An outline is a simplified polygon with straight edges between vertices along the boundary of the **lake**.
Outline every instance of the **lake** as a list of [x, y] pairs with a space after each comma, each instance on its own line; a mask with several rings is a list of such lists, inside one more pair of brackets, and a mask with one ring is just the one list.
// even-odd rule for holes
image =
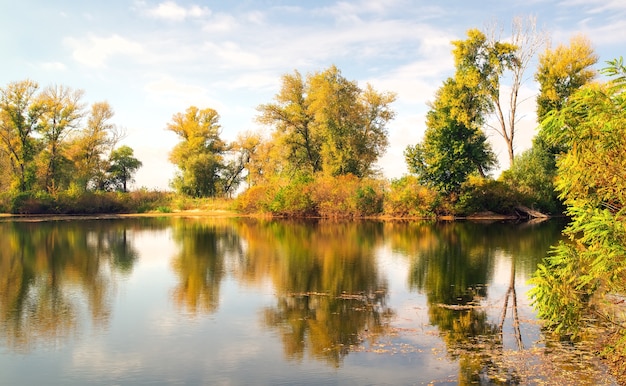
[[519, 223], [336, 221], [281, 221], [195, 217], [6, 221], [0, 222], [0, 385], [193, 385], [446, 384], [614, 384], [600, 363], [583, 348], [552, 341], [543, 336], [527, 295], [529, 279], [551, 246], [559, 240], [563, 222], [552, 220], [537, 224]]

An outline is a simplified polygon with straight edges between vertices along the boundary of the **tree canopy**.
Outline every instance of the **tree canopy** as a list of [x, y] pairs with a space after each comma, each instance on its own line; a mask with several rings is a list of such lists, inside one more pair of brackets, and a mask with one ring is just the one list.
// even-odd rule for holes
[[326, 70], [311, 74], [304, 78], [298, 71], [283, 76], [281, 89], [275, 98], [275, 102], [258, 106], [259, 122], [272, 126], [276, 129], [272, 141], [285, 149], [281, 158], [287, 173], [302, 172], [316, 173], [321, 171], [331, 175], [353, 174], [360, 177], [371, 176], [376, 172], [374, 164], [385, 151], [388, 144], [387, 123], [396, 116], [389, 106], [397, 97], [392, 93], [379, 93], [369, 84], [362, 90], [356, 83], [345, 78], [337, 67], [332, 66]]
[[[496, 124], [489, 124], [503, 139], [506, 143], [510, 165], [514, 163], [515, 136], [517, 130], [516, 125], [519, 119], [517, 109], [520, 104], [519, 93], [524, 82], [524, 74], [533, 57], [546, 41], [547, 37], [544, 33], [536, 29], [536, 20], [532, 17], [526, 18], [517, 17], [513, 19], [510, 39], [506, 40], [501, 39], [496, 33], [497, 24], [489, 36], [475, 28], [468, 31], [466, 40], [453, 41], [454, 48], [453, 53], [457, 74], [457, 81], [465, 83], [475, 88], [475, 92], [483, 98], [488, 108], [486, 112], [492, 114]], [[506, 79], [510, 79], [508, 100], [504, 99], [505, 93], [501, 82]]]
[[476, 90], [476, 85], [472, 86], [465, 82], [458, 82], [456, 77], [447, 79], [437, 92], [435, 101], [430, 105], [431, 109], [427, 115], [426, 130], [423, 141], [413, 146], [408, 146], [405, 152], [406, 161], [410, 171], [418, 176], [422, 182], [445, 193], [458, 192], [461, 186], [472, 172], [483, 176], [496, 165], [496, 160], [484, 134], [480, 129], [481, 124], [484, 118], [484, 113], [488, 108], [486, 101]]
[[89, 112], [85, 112], [85, 104], [81, 101], [85, 92], [60, 85], [49, 86], [40, 91], [37, 83], [29, 79], [11, 83], [0, 89], [0, 162], [6, 165], [6, 189], [18, 193], [45, 191], [51, 194], [74, 188], [84, 191], [88, 189], [99, 190], [108, 190], [112, 185], [115, 178], [109, 172], [110, 161], [109, 157], [124, 134], [111, 120], [115, 114], [108, 102], [95, 102]]

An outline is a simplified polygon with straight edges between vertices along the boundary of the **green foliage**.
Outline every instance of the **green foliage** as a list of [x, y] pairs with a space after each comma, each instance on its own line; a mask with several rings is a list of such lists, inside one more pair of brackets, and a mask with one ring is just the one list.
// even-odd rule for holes
[[[123, 147], [114, 152], [115, 143], [123, 136], [109, 120], [113, 117], [113, 111], [106, 101], [94, 103], [89, 114], [85, 115], [82, 101], [83, 91], [63, 86], [49, 86], [40, 92], [37, 83], [29, 80], [11, 83], [0, 89], [0, 166], [4, 172], [0, 180], [0, 188], [9, 190], [16, 203], [7, 206], [10, 211], [47, 212], [54, 213], [67, 210], [48, 206], [46, 199], [37, 196], [40, 191], [46, 191], [58, 202], [58, 195], [67, 191], [71, 195], [90, 189], [102, 191], [113, 189], [126, 190], [126, 183], [132, 179], [132, 174], [142, 164], [132, 157], [132, 149]], [[105, 159], [111, 151], [113, 159]], [[23, 195], [13, 196], [14, 193], [27, 193]], [[130, 158], [124, 153], [130, 151]], [[87, 116], [87, 122], [82, 121]]]
[[[570, 243], [561, 243], [545, 261], [536, 274], [534, 281], [536, 286], [532, 294], [537, 311], [560, 334], [578, 336], [584, 329], [584, 321], [589, 314], [603, 312], [599, 307], [608, 292], [626, 293], [626, 175], [624, 171], [626, 164], [626, 84], [623, 80], [626, 69], [620, 59], [610, 62], [605, 72], [614, 78], [605, 84], [586, 86], [571, 96], [561, 110], [551, 112], [544, 124], [546, 138], [554, 143], [565, 144], [568, 151], [558, 158], [556, 187], [567, 206], [567, 212], [572, 221], [564, 233], [570, 238]], [[622, 326], [621, 333], [626, 335], [626, 329]]]
[[262, 123], [276, 127], [272, 141], [282, 149], [275, 162], [286, 164], [284, 170], [287, 174], [296, 172], [317, 173], [323, 171], [327, 174], [334, 175], [352, 174], [362, 178], [375, 174], [374, 164], [384, 152], [388, 143], [387, 124], [395, 115], [389, 106], [395, 99], [395, 94], [377, 92], [368, 84], [363, 91], [356, 83], [345, 78], [334, 65], [326, 70], [308, 75], [305, 80], [297, 71], [292, 75], [283, 76], [283, 83], [280, 91], [275, 98], [276, 102], [259, 106], [260, 115], [257, 119]]
[[455, 215], [469, 215], [481, 212], [488, 211], [500, 214], [509, 215], [515, 214], [515, 207], [519, 204], [519, 200], [514, 190], [512, 190], [505, 184], [499, 181], [487, 178], [475, 177], [471, 177], [462, 185], [457, 201], [454, 206]]
[[557, 173], [555, 154], [539, 136], [535, 138], [532, 147], [516, 157], [514, 163], [510, 168], [502, 173], [500, 180], [507, 185], [509, 189], [519, 193], [521, 203], [528, 206], [545, 213], [558, 214], [564, 212], [564, 206], [558, 198], [554, 183]]
[[[410, 172], [416, 174], [419, 178], [421, 183], [433, 188], [445, 194], [452, 193], [457, 193], [470, 174], [477, 173], [483, 175], [496, 165], [496, 159], [483, 132], [479, 130], [485, 107], [482, 102], [476, 103], [471, 96], [478, 90], [469, 88], [453, 79], [449, 78], [438, 91], [436, 97], [427, 116], [427, 128], [422, 142], [413, 146], [408, 146], [405, 151], [405, 158]], [[468, 103], [461, 103], [464, 99]]]
[[365, 216], [372, 215], [376, 215], [381, 213], [383, 209], [383, 197], [380, 193], [376, 191], [374, 186], [370, 185], [358, 187], [356, 194], [356, 207], [359, 214]]
[[[467, 32], [467, 39], [452, 42], [455, 47], [453, 51], [456, 69], [455, 80], [460, 84], [472, 90], [470, 97], [474, 105], [479, 105], [479, 115], [490, 114], [493, 119], [489, 126], [497, 131], [506, 143], [510, 164], [514, 164], [514, 140], [516, 132], [517, 112], [519, 103], [518, 99], [524, 78], [524, 72], [538, 48], [543, 44], [546, 39], [543, 33], [536, 31], [536, 18], [530, 17], [526, 21], [518, 17], [513, 19], [510, 37], [510, 41], [498, 41], [494, 33], [489, 36], [476, 29], [472, 29]], [[511, 80], [506, 93], [503, 88], [501, 84], [502, 80]], [[508, 101], [503, 97], [508, 93]], [[480, 124], [485, 123], [482, 118]]]
[[316, 214], [317, 210], [311, 196], [311, 183], [314, 179], [308, 174], [300, 174], [291, 180], [285, 185], [279, 188], [274, 196], [269, 208], [272, 213], [279, 216], [298, 217], [310, 216]]
[[112, 186], [117, 190], [124, 192], [128, 191], [128, 184], [133, 181], [133, 174], [142, 166], [142, 162], [133, 157], [133, 149], [127, 146], [123, 146], [113, 151], [110, 157], [110, 166], [108, 170]]
[[228, 194], [237, 187], [239, 173], [243, 170], [236, 164], [231, 165], [224, 160], [224, 154], [228, 151], [227, 146], [220, 137], [219, 115], [213, 108], [199, 109], [192, 105], [183, 113], [174, 114], [167, 128], [179, 136], [182, 141], [177, 144], [170, 154], [170, 161], [178, 166], [179, 172], [172, 182], [172, 186], [180, 193], [193, 197], [214, 197]]

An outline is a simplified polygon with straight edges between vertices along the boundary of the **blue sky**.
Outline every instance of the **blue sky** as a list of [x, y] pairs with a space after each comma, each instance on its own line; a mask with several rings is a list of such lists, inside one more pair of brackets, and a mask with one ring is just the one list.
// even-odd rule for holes
[[[270, 131], [255, 122], [256, 106], [272, 101], [280, 86], [280, 76], [297, 70], [304, 74], [322, 70], [335, 63], [346, 78], [358, 81], [362, 87], [369, 82], [379, 91], [397, 92], [396, 118], [389, 126], [390, 146], [379, 164], [386, 177], [395, 178], [407, 173], [402, 152], [406, 146], [420, 141], [424, 131], [424, 116], [436, 90], [453, 71], [450, 40], [464, 39], [467, 29], [484, 27], [496, 20], [503, 24], [505, 37], [513, 17], [531, 15], [537, 17], [537, 25], [549, 34], [552, 44], [567, 43], [572, 36], [582, 33], [591, 40], [602, 64], [606, 61], [623, 55], [626, 47], [626, 4], [623, 0], [429, 1], [391, 0], [327, 1], [265, 0], [261, 1], [115, 0], [104, 1], [46, 0], [0, 0], [0, 53], [0, 86], [28, 78], [37, 81], [43, 87], [56, 84], [85, 90], [84, 103], [107, 100], [115, 111], [114, 123], [125, 128], [128, 134], [123, 143], [131, 146], [144, 165], [137, 175], [135, 187], [166, 189], [176, 170], [166, 157], [179, 138], [164, 129], [172, 116], [192, 105], [215, 108], [221, 116], [222, 137], [228, 141], [245, 131]], [[534, 98], [537, 88], [532, 79], [535, 67], [533, 63], [528, 71], [523, 94], [522, 116], [516, 147], [518, 153], [529, 146], [535, 129]], [[504, 169], [508, 167], [506, 151], [497, 133], [487, 132]]]

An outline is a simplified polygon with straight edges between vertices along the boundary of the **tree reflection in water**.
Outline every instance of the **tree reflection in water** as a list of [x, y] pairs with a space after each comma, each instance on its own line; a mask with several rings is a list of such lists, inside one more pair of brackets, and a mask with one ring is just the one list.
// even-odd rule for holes
[[8, 222], [0, 223], [0, 294], [0, 338], [4, 341], [3, 346], [18, 352], [28, 352], [42, 344], [57, 345], [80, 330], [78, 324], [81, 319], [80, 315], [85, 304], [95, 326], [105, 327], [109, 321], [112, 289], [110, 273], [130, 271], [137, 254], [128, 240], [127, 233], [137, 222], [75, 221], [61, 224], [54, 221], [44, 222]]
[[[537, 230], [529, 226], [496, 223], [477, 227], [474, 223], [457, 223], [417, 224], [394, 225], [396, 248], [402, 248], [407, 256], [411, 256], [409, 280], [410, 287], [426, 295], [429, 307], [428, 313], [431, 325], [437, 326], [446, 344], [449, 357], [460, 360], [459, 383], [464, 384], [487, 381], [491, 382], [519, 383], [520, 378], [516, 371], [500, 368], [499, 356], [503, 353], [503, 329], [510, 298], [512, 309], [514, 334], [518, 349], [523, 349], [517, 309], [517, 296], [515, 285], [516, 269], [521, 269], [527, 278], [531, 275], [539, 261], [557, 237], [544, 227], [543, 231], [548, 233], [544, 239], [537, 239]], [[494, 262], [500, 256], [511, 256], [510, 280], [503, 303], [499, 323], [490, 318], [483, 300], [487, 297], [488, 283], [492, 282]], [[490, 374], [499, 374], [497, 378], [492, 378]], [[560, 229], [555, 225], [554, 233]]]
[[[257, 228], [263, 236], [251, 235], [248, 239], [250, 263], [266, 267], [277, 291], [276, 306], [266, 309], [264, 313], [264, 324], [279, 331], [283, 344], [285, 355], [290, 359], [301, 360], [306, 353], [315, 358], [320, 358], [335, 366], [339, 366], [348, 353], [362, 343], [365, 335], [373, 339], [387, 328], [392, 312], [386, 305], [387, 285], [378, 272], [373, 248], [382, 241], [382, 224], [336, 223], [271, 222]], [[268, 250], [267, 244], [275, 246]], [[258, 272], [258, 267], [251, 270]]]
[[[437, 329], [446, 346], [446, 355], [459, 363], [458, 383], [467, 383], [484, 381], [516, 383], [521, 378], [499, 360], [509, 345], [507, 315], [513, 316], [514, 347], [523, 348], [517, 308], [518, 283], [533, 273], [537, 263], [558, 237], [560, 226], [540, 225], [526, 227], [513, 224], [430, 223], [410, 222], [303, 222], [202, 218], [155, 218], [118, 221], [73, 221], [61, 223], [0, 222], [0, 338], [2, 345], [14, 351], [28, 351], [43, 343], [58, 344], [68, 337], [86, 330], [82, 324], [105, 326], [109, 323], [115, 282], [119, 276], [130, 275], [139, 256], [133, 245], [136, 230], [169, 229], [176, 249], [169, 263], [176, 281], [166, 299], [186, 315], [197, 316], [215, 313], [219, 309], [220, 291], [225, 280], [230, 278], [239, 286], [269, 289], [275, 297], [269, 307], [263, 295], [259, 313], [261, 327], [279, 335], [285, 357], [291, 361], [320, 360], [334, 367], [341, 366], [349, 353], [356, 351], [375, 351], [380, 345], [403, 341], [398, 337], [385, 274], [392, 272], [378, 266], [389, 252], [407, 264], [408, 272], [394, 272], [394, 278], [407, 279], [408, 288], [426, 295], [428, 322]], [[506, 275], [502, 297], [494, 300], [491, 286], [495, 275], [502, 272]], [[494, 271], [497, 265], [507, 268]]]

